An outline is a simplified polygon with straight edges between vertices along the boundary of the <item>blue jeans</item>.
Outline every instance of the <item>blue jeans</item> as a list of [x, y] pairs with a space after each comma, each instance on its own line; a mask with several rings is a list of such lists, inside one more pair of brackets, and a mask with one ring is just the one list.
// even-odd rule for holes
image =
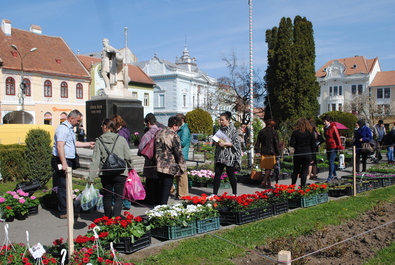
[[327, 150], [327, 157], [329, 164], [329, 170], [328, 179], [326, 180], [330, 180], [337, 176], [336, 171], [336, 167], [334, 162], [336, 157], [336, 149], [331, 149]]
[[394, 147], [392, 146], [388, 146], [387, 149], [387, 158], [388, 162], [394, 162]]

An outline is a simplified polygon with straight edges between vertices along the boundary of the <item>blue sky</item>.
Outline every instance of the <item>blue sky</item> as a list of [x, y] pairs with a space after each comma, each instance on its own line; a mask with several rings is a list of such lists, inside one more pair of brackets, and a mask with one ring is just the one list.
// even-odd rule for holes
[[[141, 61], [150, 60], [155, 53], [160, 58], [174, 62], [176, 57], [180, 57], [186, 43], [192, 57], [196, 57], [200, 69], [213, 77], [227, 76], [228, 72], [222, 58], [233, 52], [237, 53], [240, 63], [248, 64], [249, 52], [249, 13], [248, 0], [66, 0], [15, 0], [1, 7], [1, 19], [5, 18], [10, 20], [13, 27], [28, 30], [31, 24], [42, 26], [43, 34], [62, 37], [74, 52], [85, 53], [100, 51], [102, 47], [101, 40], [107, 37], [113, 47], [122, 48], [125, 44], [123, 28], [128, 27], [128, 46]], [[254, 69], [260, 69], [262, 77], [267, 66], [267, 45], [265, 41], [265, 31], [279, 24], [281, 17], [304, 16], [313, 23], [316, 48], [316, 70], [330, 59], [350, 57], [357, 55], [364, 56], [368, 59], [378, 57], [383, 71], [395, 70], [395, 1], [391, 0], [341, 0], [324, 1], [308, 0], [253, 0], [253, 39]]]

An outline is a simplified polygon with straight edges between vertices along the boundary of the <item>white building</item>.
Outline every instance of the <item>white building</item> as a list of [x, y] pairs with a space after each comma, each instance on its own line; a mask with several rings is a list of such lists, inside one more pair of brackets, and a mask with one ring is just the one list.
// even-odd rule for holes
[[215, 98], [213, 96], [216, 90], [217, 80], [211, 77], [199, 70], [196, 62], [196, 58], [190, 56], [186, 46], [182, 56], [173, 63], [159, 58], [156, 55], [148, 61], [137, 62], [134, 64], [138, 66], [155, 82], [154, 95], [154, 112], [159, 122], [167, 124], [168, 118], [179, 113], [186, 113], [195, 109], [200, 108], [213, 113], [216, 107], [214, 102]]
[[383, 119], [387, 124], [393, 121], [388, 118], [393, 119], [395, 112], [395, 78], [395, 71], [383, 71], [382, 73], [378, 58], [368, 59], [362, 56], [355, 56], [355, 57], [336, 59], [329, 61], [316, 71], [316, 77], [320, 87], [320, 93], [318, 100], [320, 104], [320, 114], [330, 111], [343, 111], [355, 113], [359, 118], [365, 118], [374, 123], [379, 119]]

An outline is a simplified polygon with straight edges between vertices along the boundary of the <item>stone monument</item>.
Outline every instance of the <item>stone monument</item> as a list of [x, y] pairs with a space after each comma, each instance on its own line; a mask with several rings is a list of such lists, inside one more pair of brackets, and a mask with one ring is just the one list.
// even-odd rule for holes
[[127, 64], [124, 63], [124, 55], [118, 50], [109, 45], [109, 40], [105, 38], [103, 40], [103, 48], [101, 54], [101, 72], [105, 85], [104, 94], [99, 96], [95, 96], [90, 100], [86, 102], [86, 109], [87, 141], [93, 141], [102, 134], [101, 123], [104, 118], [110, 118], [115, 114], [120, 115], [125, 121], [130, 132], [132, 133], [137, 132], [141, 135], [143, 134], [144, 126], [144, 109], [140, 100], [136, 99], [128, 89], [128, 84], [130, 80], [128, 73], [128, 69]]

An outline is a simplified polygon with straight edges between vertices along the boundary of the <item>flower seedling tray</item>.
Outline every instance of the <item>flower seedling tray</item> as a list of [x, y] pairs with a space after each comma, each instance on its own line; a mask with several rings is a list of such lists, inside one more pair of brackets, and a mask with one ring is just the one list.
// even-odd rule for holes
[[256, 209], [250, 209], [252, 210], [248, 210], [241, 212], [230, 212], [224, 211], [220, 212], [220, 223], [223, 224], [236, 224], [238, 225], [247, 223], [252, 222], [257, 220], [256, 215]]
[[317, 204], [319, 204], [324, 203], [329, 201], [329, 198], [328, 193], [324, 193], [320, 194], [317, 194]]
[[211, 217], [213, 218], [209, 218], [202, 220], [197, 220], [196, 223], [196, 231], [198, 234], [207, 232], [217, 230], [220, 228], [220, 218], [218, 217]]
[[272, 215], [273, 217], [273, 209], [272, 205], [269, 205], [264, 207], [258, 208], [256, 210], [256, 219], [258, 220], [271, 217]]
[[392, 181], [391, 178], [381, 178], [380, 180], [383, 187], [389, 186], [392, 185]]
[[287, 213], [289, 209], [288, 202], [289, 201], [284, 201], [286, 202], [282, 202], [276, 203], [272, 205], [273, 209], [273, 215], [278, 215], [280, 214]]
[[190, 223], [186, 226], [180, 226], [182, 225], [176, 226], [170, 226], [154, 228], [152, 231], [152, 236], [157, 238], [168, 239], [176, 239], [191, 236], [196, 234], [196, 222], [192, 222], [194, 223]]
[[130, 254], [142, 249], [151, 245], [151, 234], [149, 230], [146, 234], [139, 238], [134, 240], [134, 242], [132, 242], [132, 238], [130, 237], [121, 237], [118, 243], [113, 243], [113, 246], [115, 250], [121, 253], [126, 254]]

